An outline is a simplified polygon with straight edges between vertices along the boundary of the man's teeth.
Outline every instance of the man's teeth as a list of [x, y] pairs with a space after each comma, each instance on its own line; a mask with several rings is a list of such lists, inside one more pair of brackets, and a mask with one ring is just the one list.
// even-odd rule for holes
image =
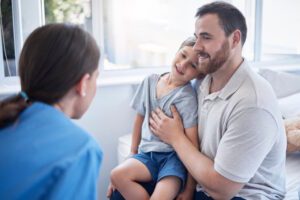
[[202, 53], [201, 53], [197, 56], [201, 59], [203, 59], [208, 58], [208, 54]]

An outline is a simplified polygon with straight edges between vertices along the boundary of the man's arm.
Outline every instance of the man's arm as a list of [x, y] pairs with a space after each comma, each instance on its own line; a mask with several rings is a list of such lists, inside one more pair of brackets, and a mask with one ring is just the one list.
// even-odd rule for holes
[[150, 127], [153, 132], [164, 141], [172, 145], [175, 150], [182, 161], [190, 173], [195, 179], [213, 199], [230, 199], [236, 195], [245, 184], [234, 182], [224, 177], [215, 170], [213, 161], [208, 158], [200, 152], [184, 134], [184, 130], [181, 119], [177, 111], [173, 105], [171, 108], [173, 114], [173, 118], [168, 117], [160, 110], [156, 110], [156, 112], [152, 112], [150, 120]]
[[[196, 187], [196, 182], [192, 175], [189, 172], [187, 178], [187, 179], [184, 191], [177, 197], [177, 200], [186, 199], [193, 199], [194, 192]], [[198, 135], [198, 131], [197, 126], [193, 126], [195, 127], [187, 128], [184, 130], [186, 135], [193, 145], [198, 149], [199, 149]]]
[[182, 134], [172, 145], [176, 151], [178, 155], [187, 168], [190, 173], [195, 179], [213, 199], [230, 199], [234, 197], [240, 190], [245, 184], [234, 182], [224, 177], [214, 170], [214, 164], [212, 160], [202, 154], [198, 149], [194, 147], [188, 139]]

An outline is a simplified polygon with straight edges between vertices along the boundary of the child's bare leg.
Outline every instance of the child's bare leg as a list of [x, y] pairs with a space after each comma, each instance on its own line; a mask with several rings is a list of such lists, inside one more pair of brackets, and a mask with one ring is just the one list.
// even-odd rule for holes
[[153, 200], [172, 200], [178, 195], [180, 188], [181, 184], [181, 180], [177, 177], [173, 176], [167, 176], [159, 181], [156, 185], [155, 189], [150, 199]]
[[111, 175], [111, 182], [122, 195], [125, 199], [136, 200], [142, 200], [149, 199], [149, 195], [145, 189], [138, 183], [136, 182], [147, 182], [151, 181], [152, 178], [150, 173], [145, 165], [139, 161], [133, 158], [129, 158], [123, 163], [112, 170]]

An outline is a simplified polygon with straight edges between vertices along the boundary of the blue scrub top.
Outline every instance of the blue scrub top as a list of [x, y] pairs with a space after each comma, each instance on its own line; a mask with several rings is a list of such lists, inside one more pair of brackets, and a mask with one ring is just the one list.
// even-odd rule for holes
[[17, 122], [0, 130], [0, 199], [97, 199], [97, 184], [100, 166], [102, 159], [102, 152], [94, 139], [87, 133], [75, 124], [62, 112], [49, 105], [37, 102], [32, 105], [22, 112]]

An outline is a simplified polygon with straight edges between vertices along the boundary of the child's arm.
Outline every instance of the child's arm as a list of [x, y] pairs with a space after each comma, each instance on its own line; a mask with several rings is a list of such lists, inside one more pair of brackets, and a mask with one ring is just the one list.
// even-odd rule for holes
[[[184, 199], [193, 199], [194, 192], [196, 187], [196, 182], [193, 177], [192, 177], [190, 173], [188, 173], [187, 181], [185, 187], [183, 191], [177, 198], [177, 200]], [[198, 130], [197, 126], [196, 126], [189, 128], [185, 129], [185, 132], [187, 136], [189, 139], [197, 149], [199, 149], [198, 134]]]
[[137, 113], [134, 123], [132, 136], [131, 149], [130, 154], [134, 154], [138, 153], [138, 147], [140, 143], [141, 139], [141, 135], [142, 125], [144, 120], [144, 116], [141, 115]]

